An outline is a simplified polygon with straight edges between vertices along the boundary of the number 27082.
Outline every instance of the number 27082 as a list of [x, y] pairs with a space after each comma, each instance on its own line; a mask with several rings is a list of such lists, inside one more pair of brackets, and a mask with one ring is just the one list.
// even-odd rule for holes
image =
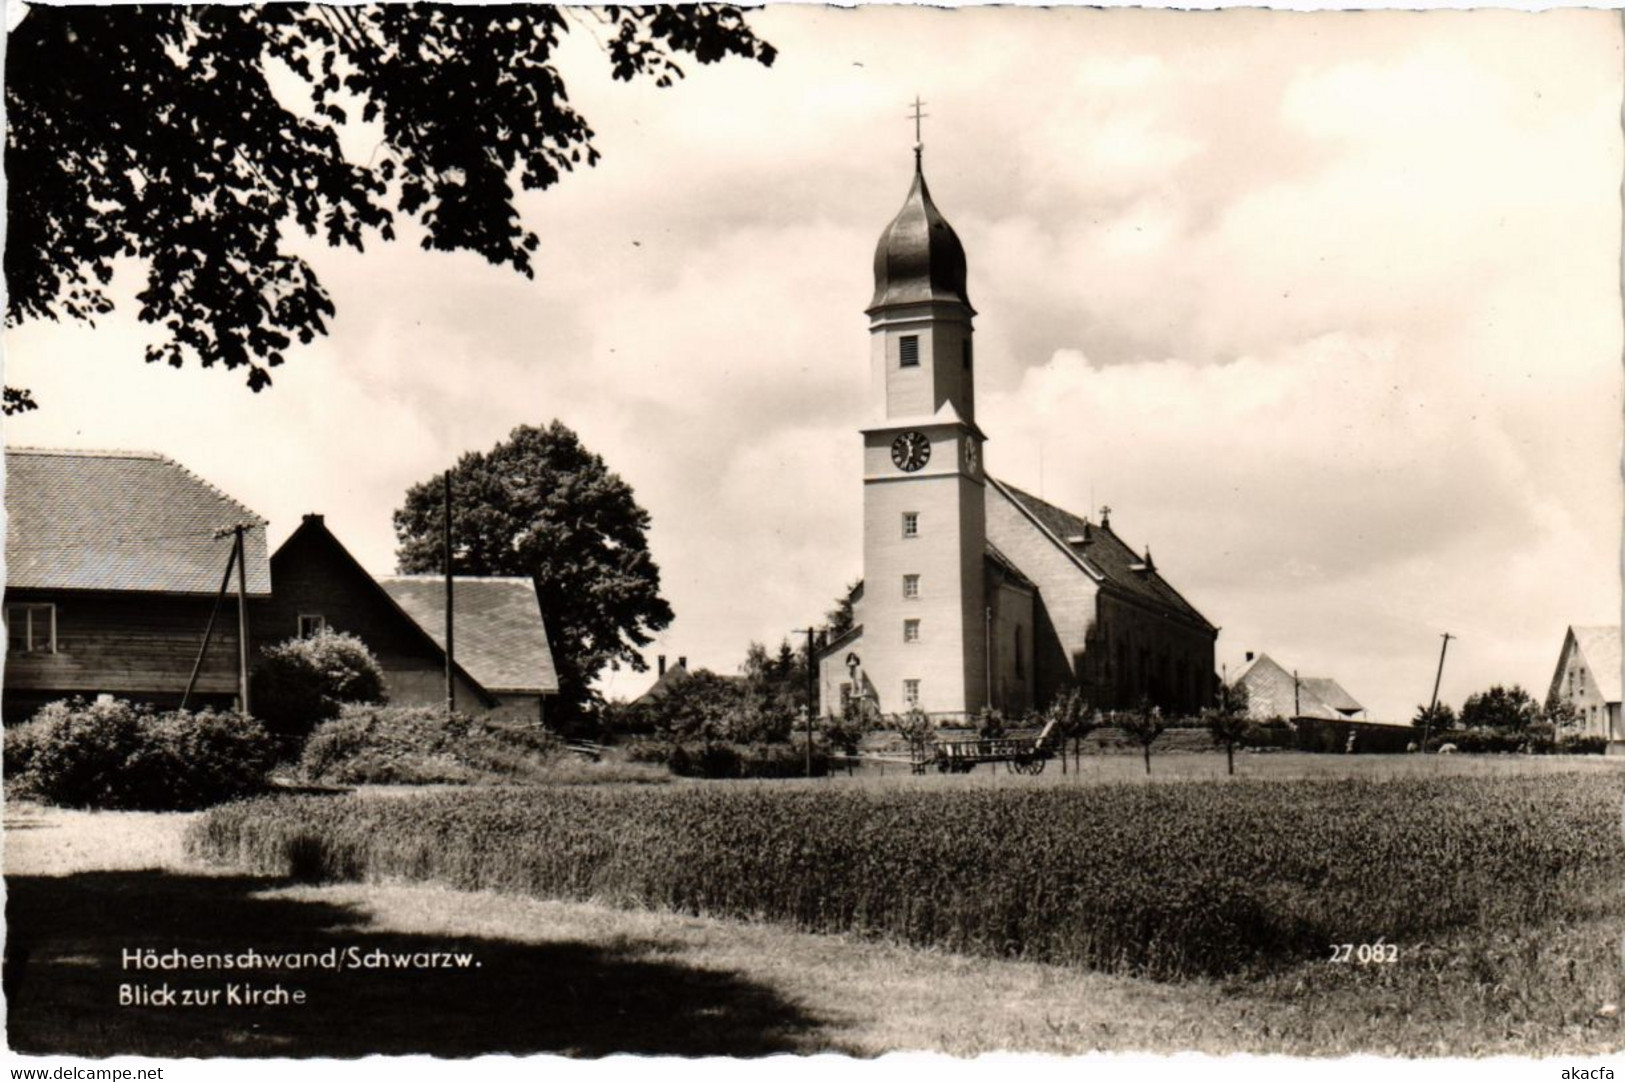
[[1380, 964], [1397, 963], [1399, 955], [1399, 945], [1380, 942], [1373, 943], [1351, 944], [1330, 944], [1331, 955], [1327, 960], [1333, 963]]

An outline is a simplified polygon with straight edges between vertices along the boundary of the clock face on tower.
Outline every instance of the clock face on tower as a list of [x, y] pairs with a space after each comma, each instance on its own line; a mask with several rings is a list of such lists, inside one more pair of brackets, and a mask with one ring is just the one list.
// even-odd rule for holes
[[931, 446], [928, 438], [920, 431], [911, 431], [899, 435], [894, 441], [892, 447], [892, 460], [898, 468], [907, 472], [917, 471], [926, 465], [930, 458]]

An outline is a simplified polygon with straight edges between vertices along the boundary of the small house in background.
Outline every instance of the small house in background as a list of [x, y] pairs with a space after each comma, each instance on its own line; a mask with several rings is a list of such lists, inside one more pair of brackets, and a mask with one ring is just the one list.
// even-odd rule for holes
[[636, 704], [648, 704], [664, 696], [673, 688], [689, 680], [692, 676], [687, 665], [687, 657], [679, 657], [676, 664], [668, 668], [666, 654], [657, 656], [657, 670], [656, 679], [647, 690], [632, 701]]
[[[440, 706], [445, 703], [444, 579], [401, 577], [391, 589], [367, 572], [327, 528], [322, 515], [310, 514], [270, 558], [274, 595], [260, 627], [260, 641], [273, 643], [327, 629], [357, 635], [378, 658], [391, 704]], [[529, 580], [487, 580], [459, 575], [455, 580], [454, 681], [457, 709], [472, 713], [492, 712], [528, 720], [542, 720], [544, 698], [557, 692], [557, 680], [535, 591]]]
[[[264, 641], [258, 633], [259, 612], [272, 593], [264, 519], [171, 459], [151, 452], [17, 449], [6, 450], [6, 578], [4, 608], [8, 645], [4, 675], [3, 712], [6, 723], [27, 719], [45, 702], [68, 697], [110, 695], [172, 708], [180, 703], [192, 675], [234, 546], [233, 528], [244, 524], [244, 582], [249, 603], [251, 647]], [[235, 568], [198, 672], [191, 705], [230, 707], [239, 691]]]
[[1247, 691], [1250, 716], [1257, 720], [1307, 718], [1335, 721], [1365, 720], [1365, 708], [1333, 679], [1322, 677], [1298, 677], [1265, 654], [1260, 654], [1235, 682]]
[[1572, 626], [1567, 629], [1548, 695], [1569, 702], [1579, 713], [1579, 724], [1574, 735], [1605, 737], [1611, 741], [1625, 740], [1625, 729], [1621, 725], [1622, 652], [1620, 626]]

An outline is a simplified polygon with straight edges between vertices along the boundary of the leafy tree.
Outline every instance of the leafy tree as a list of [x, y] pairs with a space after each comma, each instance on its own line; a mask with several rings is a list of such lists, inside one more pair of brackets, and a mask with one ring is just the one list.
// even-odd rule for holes
[[373, 654], [357, 636], [324, 629], [312, 637], [292, 639], [264, 649], [251, 677], [251, 700], [254, 712], [274, 736], [302, 740], [320, 723], [337, 717], [344, 703], [382, 703], [385, 699], [382, 670]]
[[[397, 214], [422, 226], [424, 248], [470, 251], [531, 277], [539, 238], [522, 226], [514, 206], [515, 188], [545, 190], [578, 165], [597, 163], [593, 130], [569, 103], [554, 53], [574, 25], [599, 37], [614, 79], [648, 76], [663, 87], [682, 77], [679, 56], [710, 64], [731, 55], [771, 64], [776, 51], [753, 34], [736, 8], [718, 5], [570, 9], [548, 5], [210, 5], [31, 6], [9, 37], [6, 66], [8, 225], [4, 266], [10, 322], [33, 318], [92, 320], [113, 310], [108, 288], [116, 259], [130, 256], [146, 263], [147, 287], [138, 296], [140, 318], [163, 329], [146, 360], [246, 368], [248, 385], [260, 391], [291, 345], [325, 333], [335, 307], [311, 267], [293, 251], [294, 233], [361, 250], [367, 238], [392, 240]], [[380, 139], [364, 158], [345, 155], [340, 135], [356, 120], [376, 126]], [[28, 392], [11, 388], [3, 397], [6, 414], [33, 407]]]
[[1461, 709], [1460, 722], [1465, 727], [1475, 729], [1500, 729], [1512, 732], [1522, 732], [1540, 720], [1541, 711], [1533, 698], [1520, 686], [1505, 687], [1497, 684], [1486, 691], [1469, 696]]
[[834, 607], [826, 613], [823, 631], [827, 641], [832, 641], [855, 627], [854, 595], [861, 583], [860, 579], [850, 584], [837, 600]]
[[808, 699], [808, 670], [805, 644], [793, 648], [785, 638], [775, 653], [769, 654], [763, 643], [751, 642], [741, 669], [744, 680], [744, 696], [749, 705], [763, 716], [784, 718], [783, 732], [777, 739], [788, 738], [790, 721], [805, 710]]
[[1082, 740], [1100, 725], [1100, 714], [1091, 708], [1085, 695], [1078, 688], [1067, 688], [1054, 698], [1043, 713], [1044, 722], [1055, 720], [1054, 735], [1060, 739], [1062, 751], [1061, 758], [1063, 772], [1066, 767], [1066, 746], [1068, 741], [1072, 743], [1074, 766], [1078, 765], [1078, 757]]
[[655, 729], [674, 741], [693, 740], [711, 741], [737, 739], [742, 737], [738, 718], [745, 705], [740, 683], [703, 668], [690, 673], [690, 678], [673, 684], [647, 707], [655, 722]]
[[1227, 773], [1234, 776], [1234, 751], [1237, 745], [1245, 745], [1252, 737], [1256, 729], [1249, 712], [1249, 694], [1246, 686], [1240, 683], [1223, 688], [1219, 705], [1203, 710], [1203, 717], [1213, 742], [1225, 748], [1227, 756]]
[[[582, 445], [573, 432], [555, 420], [550, 427], [520, 426], [489, 452], [463, 454], [453, 471], [453, 564], [457, 574], [529, 576], [536, 585], [560, 682], [560, 706], [579, 713], [596, 698], [590, 683], [606, 665], [647, 669], [638, 651], [674, 618], [669, 605], [660, 595], [660, 575], [646, 545], [649, 516], [636, 502], [631, 488]], [[393, 520], [400, 543], [398, 562], [403, 573], [442, 571], [443, 478], [442, 474], [411, 488]]]
[[1114, 723], [1126, 733], [1131, 739], [1142, 747], [1146, 774], [1151, 774], [1151, 748], [1155, 741], [1167, 729], [1169, 722], [1159, 709], [1147, 700], [1142, 700], [1140, 707], [1136, 710], [1119, 714]]
[[1543, 721], [1550, 725], [1554, 733], [1560, 735], [1578, 730], [1583, 720], [1580, 710], [1571, 702], [1554, 691], [1547, 698], [1542, 715]]
[[1455, 712], [1447, 703], [1439, 702], [1431, 708], [1419, 704], [1411, 722], [1414, 727], [1422, 728], [1431, 732], [1443, 732], [1455, 727], [1457, 720]]

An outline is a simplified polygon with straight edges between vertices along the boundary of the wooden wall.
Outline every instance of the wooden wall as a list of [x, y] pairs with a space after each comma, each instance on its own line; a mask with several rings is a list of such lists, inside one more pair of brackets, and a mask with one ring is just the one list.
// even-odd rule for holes
[[[297, 637], [300, 614], [321, 614], [333, 630], [357, 635], [374, 653], [383, 669], [390, 702], [402, 705], [438, 705], [444, 703], [444, 655], [396, 606], [323, 526], [306, 524], [297, 531], [272, 558], [273, 599], [254, 635], [260, 643], [273, 644]], [[456, 692], [458, 710], [483, 711], [488, 704], [468, 682], [458, 678]]]
[[[6, 603], [50, 603], [56, 606], [57, 653], [8, 654], [4, 676], [4, 718], [8, 722], [27, 718], [41, 703], [77, 695], [92, 698], [103, 693], [167, 706], [178, 704], [201, 646], [214, 597], [101, 592], [59, 592], [12, 590], [5, 593]], [[237, 692], [237, 614], [235, 598], [229, 598], [221, 609], [195, 690], [201, 704], [227, 706]], [[261, 640], [256, 628], [270, 602], [250, 599], [250, 650]]]

